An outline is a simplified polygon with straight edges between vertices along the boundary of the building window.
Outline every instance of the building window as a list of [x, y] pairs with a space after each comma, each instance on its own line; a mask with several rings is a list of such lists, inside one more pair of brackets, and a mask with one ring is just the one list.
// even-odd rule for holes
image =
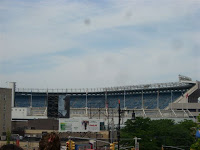
[[6, 100], [6, 95], [4, 95], [4, 100]]
[[3, 131], [5, 131], [5, 123], [3, 126]]

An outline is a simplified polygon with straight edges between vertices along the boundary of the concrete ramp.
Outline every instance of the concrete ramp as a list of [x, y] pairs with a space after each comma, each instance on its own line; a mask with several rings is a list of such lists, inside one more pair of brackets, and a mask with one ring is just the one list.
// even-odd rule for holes
[[196, 84], [190, 89], [181, 96], [175, 101], [173, 102], [176, 103], [188, 103], [188, 97], [193, 93], [199, 89], [200, 89], [199, 87], [200, 85], [199, 84], [200, 82], [196, 81]]

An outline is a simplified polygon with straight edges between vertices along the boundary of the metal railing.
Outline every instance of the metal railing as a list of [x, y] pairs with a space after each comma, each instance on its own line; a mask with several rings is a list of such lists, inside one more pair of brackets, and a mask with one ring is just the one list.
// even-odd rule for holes
[[70, 88], [62, 89], [48, 89], [30, 88], [16, 88], [15, 91], [18, 92], [29, 92], [48, 93], [80, 93], [103, 92], [123, 91], [135, 90], [139, 90], [156, 89], [160, 89], [174, 87], [172, 88], [177, 88], [186, 86], [190, 85], [188, 83], [176, 82], [168, 82], [170, 83], [165, 83], [147, 84], [140, 85], [122, 86], [113, 87], [97, 88], [84, 88], [74, 89]]

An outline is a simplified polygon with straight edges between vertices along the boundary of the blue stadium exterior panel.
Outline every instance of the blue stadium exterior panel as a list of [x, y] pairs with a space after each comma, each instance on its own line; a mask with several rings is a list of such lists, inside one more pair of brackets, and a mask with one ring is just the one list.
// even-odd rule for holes
[[[141, 109], [142, 107], [142, 98], [143, 100], [143, 105], [145, 109], [153, 109], [157, 108], [157, 100], [159, 100], [159, 109], [163, 109], [168, 106], [171, 101], [173, 102], [174, 101], [194, 85], [189, 84], [188, 85], [184, 85], [179, 87], [175, 86], [167, 87], [168, 86], [152, 89], [154, 88], [143, 87], [143, 89], [140, 88], [140, 87], [133, 90], [128, 90], [130, 89], [124, 90], [118, 89], [111, 91], [107, 90], [103, 91], [91, 92], [87, 92], [87, 96], [85, 92], [64, 92], [60, 93], [54, 92], [19, 92], [15, 92], [15, 107], [30, 107], [32, 104], [32, 107], [47, 107], [47, 100], [48, 94], [52, 95], [51, 94], [59, 96], [61, 95], [66, 96], [67, 94], [70, 98], [70, 107], [73, 108], [85, 108], [86, 106], [89, 108], [104, 108], [108, 106], [110, 108], [117, 108], [118, 106], [118, 100], [120, 99], [121, 103], [120, 107], [124, 108], [125, 107], [129, 109]], [[86, 104], [87, 101], [87, 106]]]

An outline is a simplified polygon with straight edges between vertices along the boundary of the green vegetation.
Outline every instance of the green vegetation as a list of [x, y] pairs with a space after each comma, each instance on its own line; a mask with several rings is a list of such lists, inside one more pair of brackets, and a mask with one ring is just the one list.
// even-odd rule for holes
[[[193, 144], [191, 145], [191, 149], [194, 150], [200, 150], [200, 139], [196, 139], [198, 140]], [[200, 115], [197, 117], [198, 121], [199, 123], [200, 121]], [[198, 125], [197, 128], [200, 128], [200, 125]]]
[[191, 149], [194, 150], [200, 150], [200, 139], [198, 139], [195, 143], [191, 145]]
[[162, 146], [162, 145], [167, 146], [174, 146], [179, 147], [185, 149], [189, 149], [190, 145], [195, 142], [195, 130], [196, 129], [192, 128], [197, 126], [197, 124], [190, 120], [185, 120], [181, 122], [177, 123], [176, 124], [173, 120], [167, 119], [155, 120], [151, 120], [148, 118], [144, 118], [138, 117], [135, 121], [129, 120], [125, 123], [126, 126], [122, 129], [121, 130], [121, 144], [125, 146], [133, 146], [134, 142], [133, 138], [136, 137], [141, 138], [140, 143], [140, 149], [143, 150], [160, 150]]

